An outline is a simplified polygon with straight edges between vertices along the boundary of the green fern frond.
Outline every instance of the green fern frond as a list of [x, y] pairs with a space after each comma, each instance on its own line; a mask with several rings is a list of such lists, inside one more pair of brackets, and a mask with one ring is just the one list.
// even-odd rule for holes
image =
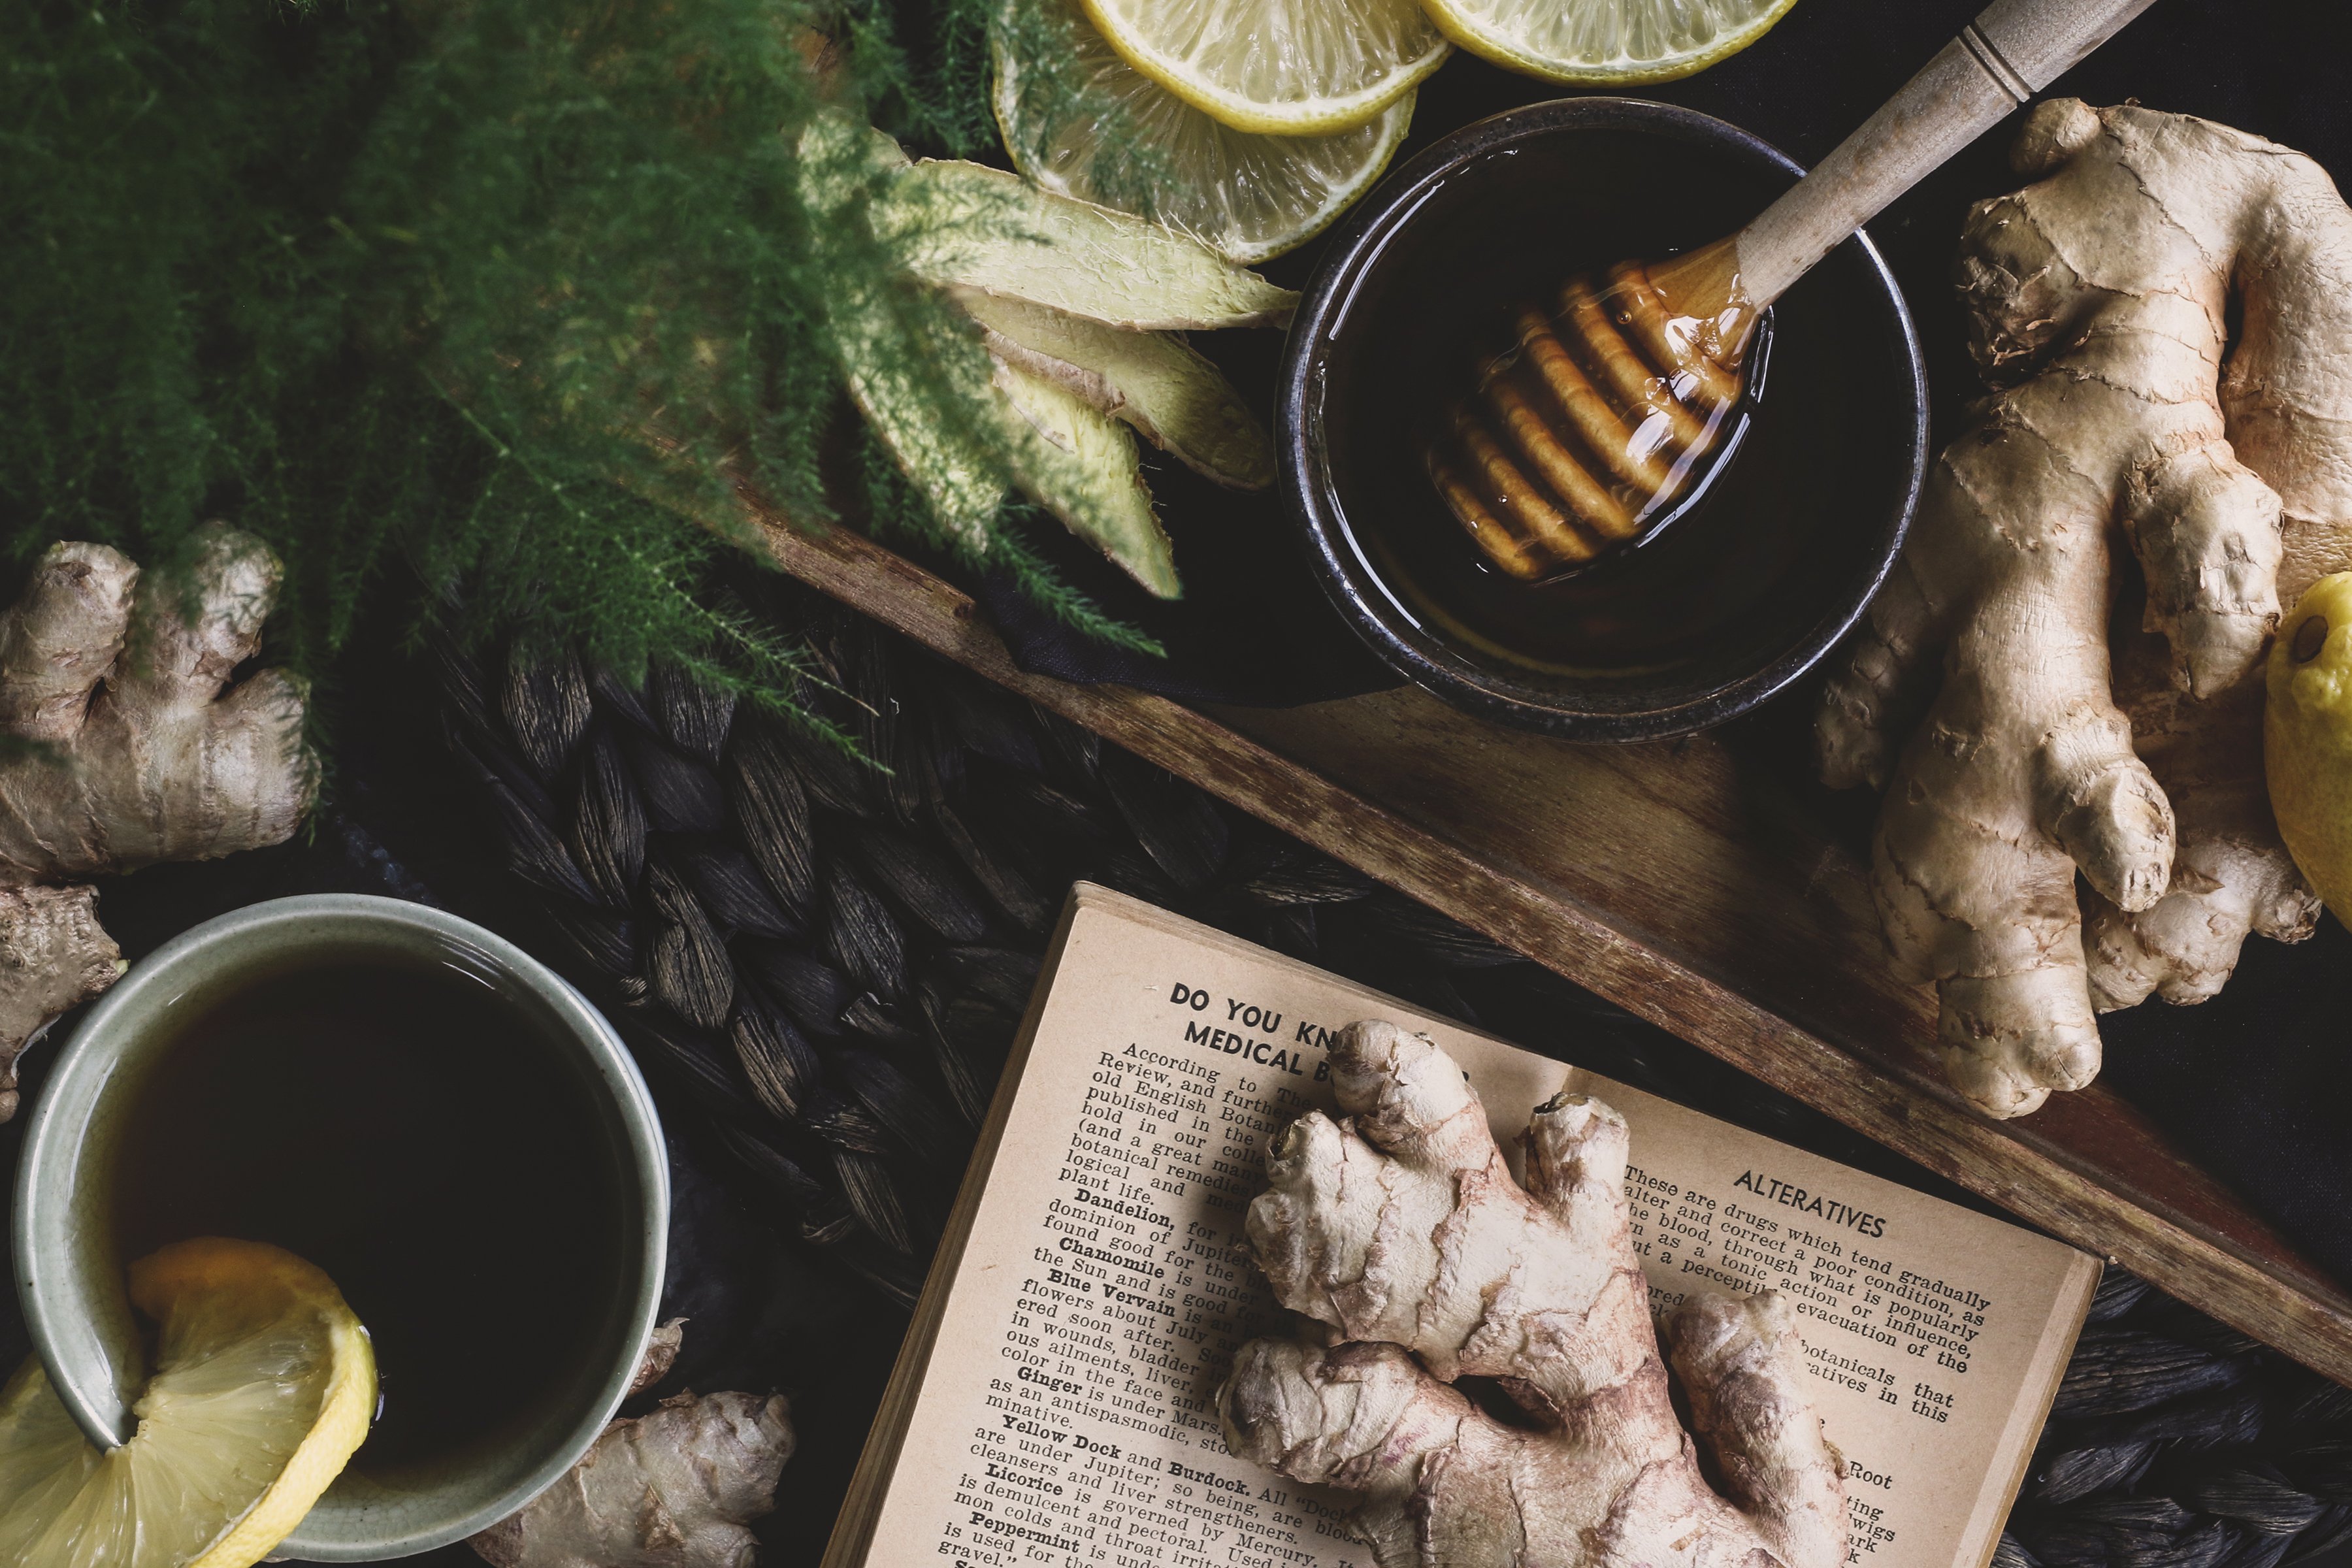
[[[839, 518], [1005, 567], [1072, 626], [1136, 647], [1140, 640], [1054, 582], [1017, 542], [1027, 514], [1014, 508], [978, 531], [947, 529], [909, 485], [877, 481], [854, 428], [834, 303], [895, 276], [903, 240], [809, 205], [797, 132], [843, 99], [924, 153], [985, 154], [994, 141], [987, 65], [989, 29], [1030, 25], [987, 0], [352, 0], [299, 9], [263, 0], [27, 0], [0, 20], [0, 548], [20, 567], [56, 537], [101, 539], [162, 571], [184, 559], [197, 524], [222, 516], [268, 540], [288, 564], [289, 586], [271, 655], [322, 677], [397, 554], [432, 584], [465, 583], [468, 637], [523, 628], [625, 669], [654, 657], [733, 669], [766, 700], [783, 700], [803, 671], [706, 588], [730, 542], [700, 524], [731, 516], [738, 476], [813, 523]], [[874, 351], [905, 395], [936, 407], [1006, 491], [1017, 456], [974, 392], [986, 358], [945, 301], [918, 288], [882, 286], [898, 332]], [[848, 45], [840, 80], [819, 79], [804, 41], [821, 31]]]

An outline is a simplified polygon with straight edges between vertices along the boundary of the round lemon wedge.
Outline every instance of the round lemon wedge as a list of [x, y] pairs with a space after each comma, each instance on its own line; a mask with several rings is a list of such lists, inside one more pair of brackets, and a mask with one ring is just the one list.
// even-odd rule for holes
[[[1237, 265], [1253, 265], [1291, 249], [1322, 230], [1376, 182], [1410, 128], [1414, 95], [1410, 91], [1360, 126], [1326, 135], [1275, 135], [1237, 131], [1187, 103], [1131, 67], [1082, 17], [1071, 13], [1050, 38], [1068, 55], [1056, 65], [1075, 76], [1075, 93], [1031, 91], [1017, 45], [1001, 36], [995, 48], [994, 110], [1006, 150], [1023, 176], [1049, 192], [1156, 218], [1202, 241]], [[1147, 176], [1118, 146], [1149, 148], [1154, 163]]]
[[153, 1373], [133, 1407], [139, 1425], [129, 1443], [109, 1451], [89, 1445], [57, 1397], [38, 1360], [29, 1360], [0, 1392], [0, 1561], [37, 1568], [251, 1568], [297, 1527], [366, 1436], [377, 1400], [373, 1355], [365, 1331], [325, 1274], [282, 1249], [250, 1242], [204, 1238], [166, 1247], [131, 1267], [131, 1299], [158, 1327]]
[[2264, 756], [2267, 788], [2282, 838], [2305, 879], [2336, 918], [2352, 923], [2352, 572], [2320, 577], [2281, 622], [2266, 669]]
[[1434, 22], [1452, 41], [1507, 68], [1554, 81], [1589, 86], [1655, 83], [1687, 76], [1718, 62], [1757, 40], [1786, 13], [1795, 0], [1422, 0]]
[[1277, 135], [1326, 135], [1368, 123], [1406, 94], [1443, 61], [1450, 47], [1418, 0], [1082, 0], [1088, 18], [1127, 63], [1184, 101], [1234, 130]]

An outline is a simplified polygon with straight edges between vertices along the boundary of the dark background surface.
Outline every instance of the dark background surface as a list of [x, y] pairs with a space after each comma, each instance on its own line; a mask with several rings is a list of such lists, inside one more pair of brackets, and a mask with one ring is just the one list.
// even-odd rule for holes
[[[2217, 1000], [2189, 1009], [2151, 1003], [2104, 1019], [2106, 1084], [2128, 1097], [2335, 1275], [2352, 1279], [2352, 935], [2331, 918], [2312, 941], [2293, 948], [2251, 939], [2236, 979]], [[1070, 678], [1129, 680], [1184, 699], [1280, 705], [1393, 685], [1324, 605], [1279, 505], [1268, 497], [1230, 497], [1161, 462], [1150, 478], [1164, 504], [1189, 596], [1175, 606], [1153, 604], [1075, 545], [1065, 545], [1056, 562], [1112, 605], [1160, 635], [1171, 651], [1165, 663], [1084, 645], [1042, 622], [1000, 586], [982, 595], [1028, 667]], [[2271, 138], [2314, 156], [2340, 179], [2352, 168], [2352, 90], [2341, 65], [2352, 38], [2352, 15], [2334, 0], [2163, 0], [2045, 93], [2196, 114]], [[1802, 0], [1764, 39], [1721, 65], [1685, 80], [1631, 91], [1708, 112], [1763, 137], [1802, 163], [1816, 162], [1885, 100], [1980, 7], [1971, 0]], [[1979, 392], [1948, 273], [1962, 219], [1971, 203], [2018, 185], [2005, 161], [2013, 122], [1979, 140], [1884, 213], [1869, 230], [1906, 290], [1927, 356], [1938, 448]], [[1436, 138], [1483, 116], [1560, 93], [1458, 51], [1423, 88], [1399, 166]], [[1732, 731], [1733, 743], [1759, 750], [1792, 776], [1811, 776], [1807, 729], [1816, 685], [1807, 680]], [[1262, 405], [1270, 398], [1279, 335], [1227, 331], [1198, 340]], [[1278, 282], [1302, 286], [1320, 257], [1319, 240], [1265, 268]], [[1835, 808], [1863, 848], [1870, 813], [1858, 795]]]
[[[2333, 921], [2301, 948], [2251, 942], [2239, 978], [2219, 1000], [2194, 1010], [2149, 1005], [2107, 1019], [2108, 1079], [2340, 1276], [2352, 1276], [2352, 1176], [2346, 1155], [2352, 1118], [2340, 1021], [2352, 1012], [2352, 939]], [[305, 890], [355, 890], [427, 899], [534, 946], [539, 915], [504, 867], [480, 805], [439, 744], [438, 695], [425, 664], [398, 651], [386, 616], [351, 673], [333, 802], [296, 845], [207, 866], [158, 868], [103, 889], [102, 916], [133, 959], [199, 920], [257, 900]], [[729, 1182], [722, 1159], [673, 1130], [677, 1202], [668, 1310], [695, 1320], [669, 1388], [768, 1387], [787, 1369], [802, 1444], [763, 1536], [772, 1563], [814, 1563], [904, 1321], [804, 1260], [774, 1216]], [[1207, 489], [1166, 466], [1154, 470], [1192, 595], [1181, 607], [1150, 606], [1074, 549], [1066, 563], [1114, 605], [1166, 637], [1176, 656], [1165, 666], [1111, 658], [1047, 635], [1000, 593], [987, 596], [1034, 666], [1066, 674], [1132, 679], [1187, 697], [1292, 701], [1390, 683], [1321, 608], [1274, 503]], [[2337, 172], [2352, 167], [2352, 97], [2342, 84], [2339, 7], [2318, 0], [2253, 7], [2214, 0], [2160, 0], [2150, 14], [2053, 90], [2204, 114], [2308, 150]], [[1763, 42], [1700, 78], [1643, 91], [1722, 116], [1809, 162], [1819, 157], [1906, 78], [1975, 8], [1946, 0], [1804, 0]], [[1872, 226], [1913, 301], [1945, 431], [1973, 388], [1945, 274], [1965, 205], [2011, 185], [1998, 132], [1927, 183]], [[1556, 91], [1457, 56], [1423, 89], [1407, 155], [1457, 124]], [[1811, 692], [1801, 689], [1746, 724], [1734, 741], [1798, 763]], [[1257, 397], [1268, 387], [1279, 339], [1261, 332], [1205, 342]], [[10, 1300], [0, 1303], [0, 1365], [14, 1365], [26, 1346]], [[44, 1044], [24, 1060], [27, 1104], [55, 1049]], [[1312, 247], [1269, 269], [1295, 286], [1314, 264]], [[23, 1120], [0, 1128], [0, 1171], [12, 1172]], [[414, 1561], [446, 1568], [477, 1561], [462, 1546]]]

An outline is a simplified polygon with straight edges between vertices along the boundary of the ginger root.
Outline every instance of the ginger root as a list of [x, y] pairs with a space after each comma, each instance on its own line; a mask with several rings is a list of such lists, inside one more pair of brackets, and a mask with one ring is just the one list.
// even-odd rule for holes
[[[1167, 331], [1280, 324], [1297, 298], [1166, 226], [1033, 187], [1016, 174], [962, 161], [912, 162], [888, 135], [835, 113], [815, 116], [799, 141], [803, 195], [824, 218], [816, 237], [859, 224], [858, 192], [876, 193], [864, 221], [903, 250], [904, 279], [885, 268], [827, 300], [827, 323], [856, 403], [872, 431], [951, 536], [984, 553], [1010, 482], [1157, 596], [1181, 594], [1172, 549], [1139, 464], [1138, 434], [1229, 488], [1264, 489], [1275, 477], [1271, 442], [1257, 416], [1215, 367]], [[943, 350], [903, 297], [907, 281], [942, 296], [956, 308], [950, 318], [986, 353], [991, 379], [954, 395], [908, 368], [940, 361]]]
[[304, 691], [285, 671], [261, 670], [223, 695], [234, 669], [257, 652], [279, 578], [278, 562], [257, 541], [216, 525], [206, 531], [184, 591], [142, 582], [139, 568], [118, 552], [94, 543], [59, 542], [47, 551], [16, 604], [0, 615], [0, 1121], [17, 1108], [14, 1061], [30, 1038], [65, 1010], [105, 990], [123, 969], [119, 949], [96, 921], [94, 889], [58, 882], [133, 869], [161, 861], [209, 858], [279, 842], [289, 836], [311, 800], [313, 773], [301, 742]]
[[757, 1546], [746, 1522], [772, 1511], [778, 1479], [795, 1446], [785, 1398], [735, 1393], [696, 1397], [688, 1392], [668, 1399], [646, 1416], [610, 1424], [585, 1457], [555, 1485], [514, 1515], [469, 1540], [478, 1555], [495, 1568], [752, 1568]]
[[[1255, 1200], [1246, 1223], [1253, 1251], [1284, 1306], [1329, 1325], [1335, 1344], [1268, 1338], [1244, 1346], [1217, 1401], [1230, 1450], [1295, 1479], [1357, 1495], [1352, 1525], [1382, 1568], [1513, 1568], [1521, 1563], [1574, 1563], [1594, 1568], [1837, 1568], [1847, 1540], [1842, 1461], [1809, 1403], [1794, 1315], [1780, 1297], [1691, 1296], [1668, 1319], [1675, 1370], [1727, 1490], [1712, 1489], [1675, 1413], [1625, 1214], [1626, 1124], [1606, 1105], [1566, 1094], [1536, 1110], [1525, 1136], [1527, 1187], [1514, 1181], [1476, 1096], [1445, 1051], [1388, 1023], [1364, 1022], [1342, 1031], [1328, 1058], [1345, 1121], [1304, 1116], [1276, 1141], [1267, 1158], [1272, 1190]], [[1493, 1379], [1532, 1417], [1533, 1428], [1496, 1420], [1449, 1384], [1464, 1374]]]
[[[2259, 138], [2184, 116], [2061, 100], [2036, 108], [2012, 149], [2012, 166], [2040, 182], [1971, 210], [1958, 269], [1977, 366], [1995, 391], [1937, 463], [1902, 561], [1828, 684], [1816, 726], [1823, 780], [1886, 788], [1873, 847], [1873, 887], [1897, 972], [1939, 991], [1939, 1037], [1951, 1081], [1990, 1115], [2017, 1116], [2095, 1076], [2102, 1050], [2094, 1012], [2135, 1004], [2153, 991], [2176, 1003], [2203, 1000], [2227, 978], [2248, 931], [2292, 942], [2310, 933], [2319, 907], [2279, 844], [2261, 784], [2261, 655], [2285, 597], [2352, 561], [2352, 215], [2316, 163]], [[2114, 568], [2126, 547], [2139, 574]]]

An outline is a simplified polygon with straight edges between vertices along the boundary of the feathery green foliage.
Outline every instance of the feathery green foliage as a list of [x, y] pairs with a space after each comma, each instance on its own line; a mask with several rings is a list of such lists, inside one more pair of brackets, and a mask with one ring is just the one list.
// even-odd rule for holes
[[[824, 308], [845, 280], [895, 276], [893, 251], [851, 212], [815, 244], [793, 134], [831, 99], [932, 153], [979, 154], [993, 142], [985, 80], [992, 0], [332, 0], [298, 10], [267, 0], [21, 0], [0, 17], [0, 548], [20, 568], [56, 537], [98, 538], [169, 571], [202, 521], [222, 516], [268, 539], [288, 564], [289, 586], [272, 655], [322, 675], [395, 553], [436, 584], [464, 584], [467, 630], [568, 638], [623, 669], [665, 656], [772, 699], [790, 686], [796, 657], [707, 593], [740, 474], [794, 515], [819, 522], [842, 510], [879, 531], [973, 553], [871, 454], [841, 395], [842, 368]], [[969, 409], [984, 351], [946, 304], [908, 285], [898, 303], [921, 348], [895, 368], [1003, 468], [1004, 434]], [[1118, 638], [1118, 626], [1056, 583], [1018, 537], [1034, 518], [1008, 507], [989, 557], [1076, 626]], [[840, 69], [821, 77], [803, 51], [817, 29], [846, 43]]]

